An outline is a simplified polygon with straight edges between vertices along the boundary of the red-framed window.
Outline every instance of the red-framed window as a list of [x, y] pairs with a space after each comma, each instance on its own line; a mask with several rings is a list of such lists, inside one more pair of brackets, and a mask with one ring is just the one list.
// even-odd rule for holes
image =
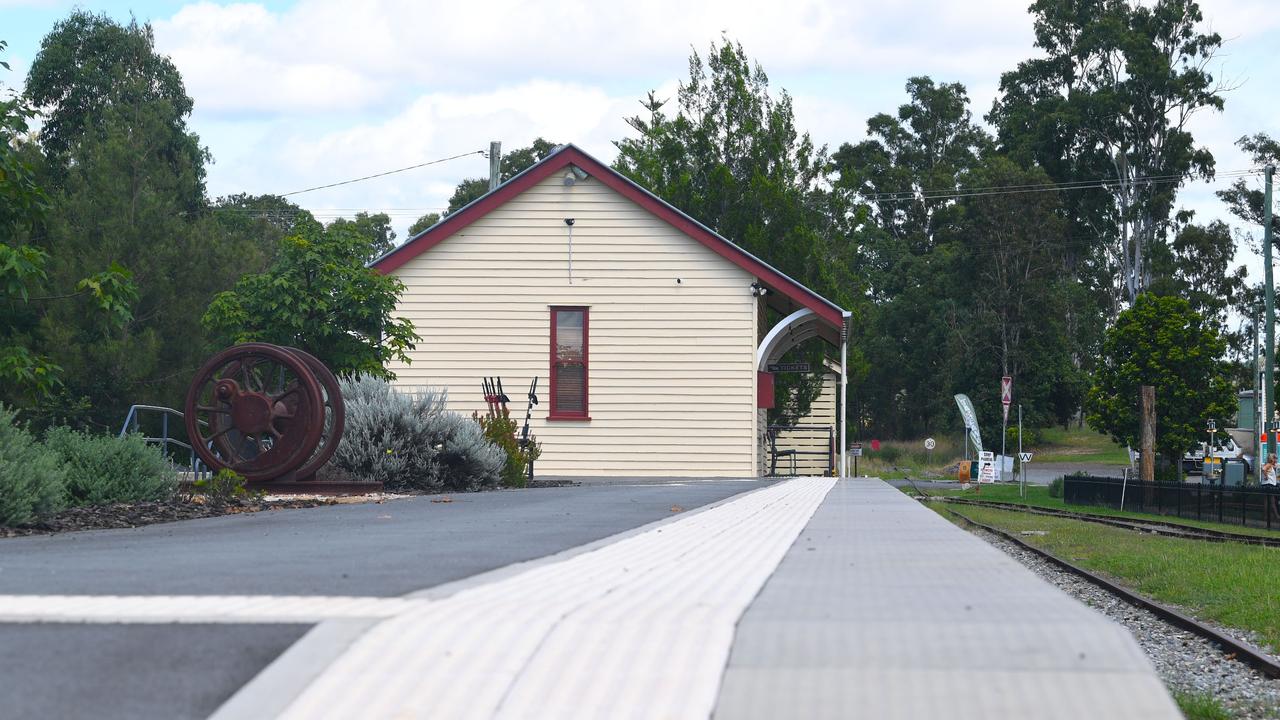
[[588, 408], [589, 320], [587, 307], [571, 307], [551, 306], [550, 348], [550, 387], [551, 400], [549, 420], [565, 419], [578, 420], [589, 419]]

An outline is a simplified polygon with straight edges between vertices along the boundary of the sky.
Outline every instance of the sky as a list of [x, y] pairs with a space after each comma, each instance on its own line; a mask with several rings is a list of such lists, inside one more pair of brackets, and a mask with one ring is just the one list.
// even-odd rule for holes
[[[55, 0], [0, 0], [0, 39], [8, 40], [12, 73], [0, 73], [0, 82], [18, 86], [50, 27], [77, 6], [127, 21], [130, 16], [153, 25], [158, 49], [173, 58], [196, 105], [189, 124], [214, 156], [207, 178], [210, 195], [284, 193], [479, 150], [498, 139], [507, 150], [524, 146], [537, 137], [576, 144], [607, 163], [615, 157], [614, 141], [632, 134], [624, 119], [642, 112], [639, 102], [651, 90], [668, 99], [687, 73], [690, 51], [702, 53], [723, 37], [742, 43], [748, 55], [763, 66], [776, 93], [784, 89], [794, 97], [797, 126], [831, 148], [864, 138], [867, 118], [902, 105], [906, 78], [921, 74], [967, 86], [977, 118], [989, 111], [1002, 73], [1036, 54], [1027, 0], [792, 0], [788, 2], [651, 0], [641, 3], [586, 1], [303, 0], [263, 2], [62, 2]], [[1269, 0], [1200, 0], [1206, 26], [1228, 40], [1211, 69], [1231, 86], [1224, 112], [1202, 111], [1191, 124], [1196, 139], [1214, 153], [1219, 171], [1247, 169], [1252, 163], [1232, 146], [1241, 135], [1263, 132], [1278, 136], [1276, 101], [1267, 95], [1280, 75], [1280, 17]], [[458, 180], [487, 175], [487, 159], [474, 155], [397, 175], [290, 197], [325, 220], [362, 210], [388, 212], [402, 242], [408, 225], [421, 214], [442, 209]], [[1179, 199], [1203, 221], [1229, 217], [1213, 193], [1222, 182], [1189, 184]], [[1242, 258], [1259, 275], [1260, 261]]]

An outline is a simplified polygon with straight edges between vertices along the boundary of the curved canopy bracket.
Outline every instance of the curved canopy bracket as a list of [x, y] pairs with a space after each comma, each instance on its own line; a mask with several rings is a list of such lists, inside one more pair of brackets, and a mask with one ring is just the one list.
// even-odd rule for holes
[[821, 318], [812, 310], [803, 308], [790, 314], [773, 327], [761, 342], [757, 351], [757, 369], [764, 372], [770, 363], [775, 363], [790, 350], [805, 341], [819, 334]]

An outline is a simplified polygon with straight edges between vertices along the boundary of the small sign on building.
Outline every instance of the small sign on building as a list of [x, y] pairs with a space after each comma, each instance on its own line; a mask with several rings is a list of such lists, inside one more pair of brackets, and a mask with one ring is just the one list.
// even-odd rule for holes
[[810, 372], [810, 363], [804, 362], [799, 363], [772, 363], [767, 365], [767, 370], [772, 373], [806, 373]]

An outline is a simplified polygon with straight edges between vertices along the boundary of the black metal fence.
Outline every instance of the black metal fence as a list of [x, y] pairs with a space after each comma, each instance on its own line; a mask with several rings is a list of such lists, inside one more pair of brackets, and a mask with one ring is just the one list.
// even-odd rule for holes
[[1280, 527], [1280, 489], [1269, 486], [1239, 487], [1210, 484], [1146, 483], [1130, 479], [1126, 482], [1121, 478], [1086, 476], [1065, 476], [1062, 499], [1068, 504], [1101, 506], [1132, 511], [1176, 516], [1185, 518], [1271, 529]]

